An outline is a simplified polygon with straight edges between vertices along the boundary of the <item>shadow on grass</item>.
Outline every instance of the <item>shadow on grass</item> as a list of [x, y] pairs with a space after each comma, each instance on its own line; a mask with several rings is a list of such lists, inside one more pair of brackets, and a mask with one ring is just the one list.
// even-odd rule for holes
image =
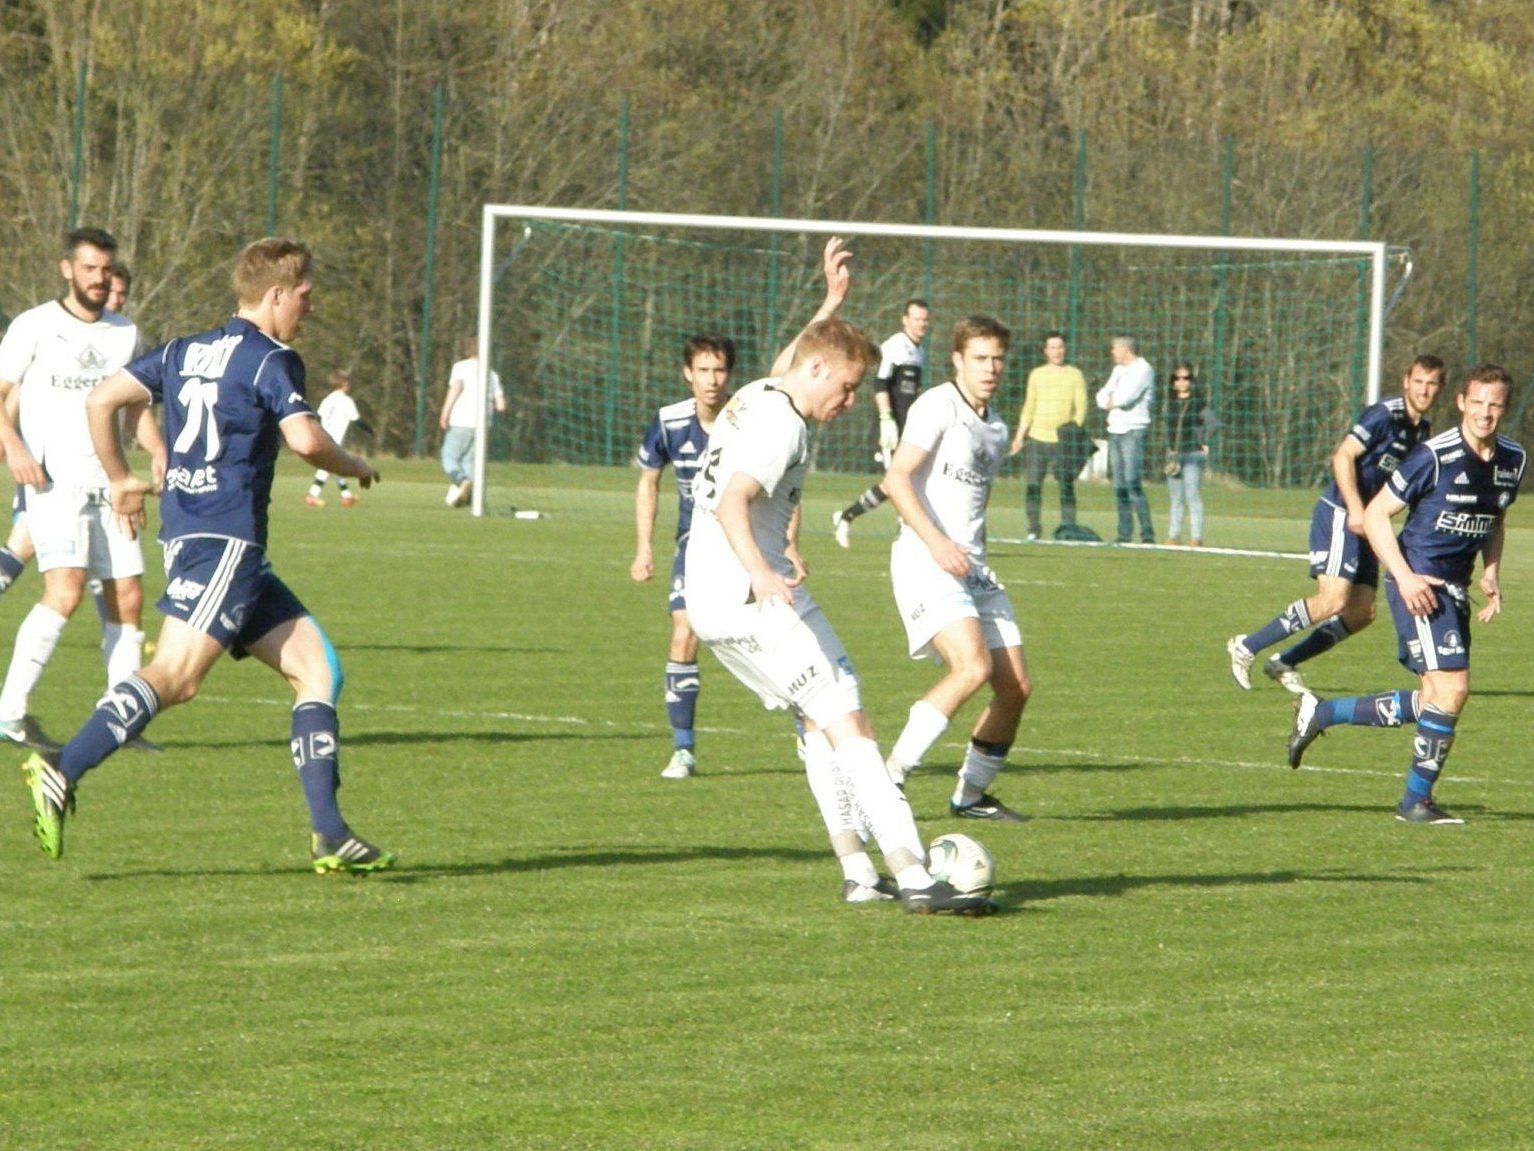
[[1198, 806], [1168, 806], [1136, 807], [1101, 813], [1051, 817], [1062, 822], [1166, 821], [1241, 818], [1258, 815], [1270, 815], [1354, 812], [1382, 817], [1389, 814], [1389, 804], [1353, 805], [1318, 803], [1275, 803]]
[[346, 642], [341, 645], [342, 651], [369, 651], [423, 654], [462, 652], [526, 655], [543, 655], [564, 654], [563, 648], [500, 646], [485, 644], [402, 644]]
[[[703, 861], [726, 863], [768, 861], [795, 863], [824, 861], [830, 858], [825, 850], [699, 846], [687, 848], [626, 848], [558, 850], [548, 854], [450, 863], [404, 861], [395, 870], [364, 876], [336, 876], [337, 881], [365, 880], [372, 883], [401, 884], [492, 875], [534, 873], [573, 868], [608, 868], [634, 865], [647, 866]], [[83, 877], [92, 883], [149, 878], [183, 879], [198, 876], [263, 878], [308, 875], [305, 865], [213, 870], [201, 867], [149, 869], [96, 874]]]
[[1393, 874], [1367, 874], [1352, 872], [1282, 870], [1278, 871], [1225, 874], [1111, 875], [1012, 883], [994, 896], [1002, 910], [1025, 907], [1030, 904], [1072, 896], [1113, 897], [1148, 888], [1187, 888], [1264, 887], [1303, 883], [1428, 884], [1430, 877]]

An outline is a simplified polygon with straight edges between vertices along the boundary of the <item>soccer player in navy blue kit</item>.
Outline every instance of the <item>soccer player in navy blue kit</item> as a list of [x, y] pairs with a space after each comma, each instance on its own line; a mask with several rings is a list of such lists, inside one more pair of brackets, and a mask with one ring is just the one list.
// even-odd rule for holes
[[1432, 434], [1426, 414], [1444, 385], [1444, 362], [1432, 354], [1416, 357], [1401, 381], [1402, 394], [1365, 407], [1330, 459], [1333, 481], [1314, 508], [1309, 536], [1310, 572], [1317, 585], [1314, 595], [1295, 601], [1257, 631], [1227, 640], [1232, 676], [1240, 687], [1249, 691], [1251, 668], [1258, 653], [1314, 626], [1309, 635], [1264, 663], [1263, 674], [1297, 695], [1306, 690], [1297, 668], [1368, 626], [1374, 619], [1379, 570], [1377, 559], [1364, 536], [1364, 510], [1409, 451]]
[[[1328, 727], [1343, 724], [1373, 727], [1395, 727], [1416, 722], [1413, 755], [1396, 818], [1418, 824], [1462, 824], [1434, 802], [1434, 787], [1454, 741], [1455, 728], [1469, 695], [1471, 605], [1468, 593], [1477, 554], [1483, 559], [1479, 588], [1486, 601], [1474, 618], [1486, 624], [1501, 612], [1499, 573], [1504, 541], [1506, 510], [1516, 498], [1526, 465], [1525, 449], [1496, 431], [1509, 403], [1512, 377], [1498, 365], [1482, 365], [1472, 370], [1456, 400], [1462, 423], [1416, 447], [1393, 473], [1384, 489], [1370, 503], [1365, 514], [1366, 537], [1387, 572], [1386, 595], [1398, 634], [1400, 663], [1420, 677], [1420, 690], [1323, 700], [1307, 692], [1300, 697], [1289, 745], [1289, 766], [1298, 768], [1305, 749]], [[1405, 509], [1409, 513], [1398, 539], [1393, 532], [1391, 519]]]
[[239, 310], [222, 328], [171, 341], [100, 383], [86, 402], [92, 440], [110, 482], [113, 510], [130, 530], [142, 526], [150, 485], [130, 472], [117, 433], [119, 409], [152, 400], [163, 404], [166, 440], [170, 449], [161, 513], [167, 587], [158, 607], [166, 617], [152, 663], [111, 688], [84, 726], [57, 755], [33, 755], [25, 766], [40, 847], [52, 859], [63, 853], [63, 824], [82, 776], [141, 733], [160, 709], [190, 700], [217, 659], [227, 650], [237, 658], [252, 654], [287, 680], [295, 692], [290, 747], [312, 818], [312, 866], [316, 872], [369, 872], [391, 867], [397, 857], [354, 835], [337, 806], [339, 736], [336, 703], [343, 682], [339, 660], [325, 633], [265, 560], [268, 506], [280, 439], [309, 465], [356, 479], [365, 490], [380, 477], [366, 461], [341, 449], [323, 429], [304, 397], [305, 365], [289, 346], [311, 309], [311, 252], [298, 241], [268, 237], [244, 248], [232, 275]]
[[661, 407], [648, 425], [637, 454], [640, 476], [635, 496], [636, 552], [629, 572], [634, 582], [647, 582], [654, 574], [653, 538], [662, 469], [670, 463], [676, 479], [678, 498], [676, 546], [668, 604], [672, 622], [665, 676], [665, 701], [673, 738], [673, 754], [661, 777], [669, 779], [689, 779], [696, 769], [694, 723], [700, 679], [697, 657], [698, 641], [691, 628], [686, 611], [685, 553], [693, 510], [692, 485], [716, 418], [728, 398], [729, 377], [735, 361], [734, 344], [724, 336], [696, 335], [686, 339], [683, 349], [683, 375], [693, 395], [688, 399]]

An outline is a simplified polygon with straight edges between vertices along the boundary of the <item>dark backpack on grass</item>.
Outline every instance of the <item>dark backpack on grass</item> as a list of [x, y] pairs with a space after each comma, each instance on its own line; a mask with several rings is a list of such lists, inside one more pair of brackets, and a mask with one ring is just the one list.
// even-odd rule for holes
[[1062, 523], [1055, 529], [1053, 536], [1055, 540], [1073, 542], [1102, 542], [1099, 534], [1089, 527], [1075, 523]]

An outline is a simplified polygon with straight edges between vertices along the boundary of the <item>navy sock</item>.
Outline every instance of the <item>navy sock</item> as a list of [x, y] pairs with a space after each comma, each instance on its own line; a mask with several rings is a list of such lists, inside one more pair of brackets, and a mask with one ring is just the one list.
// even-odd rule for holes
[[128, 741], [142, 733], [159, 709], [159, 699], [153, 688], [136, 674], [115, 685], [100, 701], [87, 722], [61, 752], [57, 769], [72, 783], [77, 781], [88, 771], [97, 766]]
[[8, 548], [0, 547], [0, 595], [22, 574], [25, 565], [22, 560], [18, 557]]
[[669, 723], [673, 730], [674, 746], [679, 749], [692, 750], [695, 745], [694, 723], [697, 699], [700, 689], [700, 677], [697, 663], [668, 662], [666, 666], [665, 683], [665, 698]]
[[1316, 713], [1317, 724], [1323, 729], [1334, 726], [1345, 725], [1372, 727], [1398, 727], [1419, 721], [1419, 692], [1402, 690], [1357, 697], [1347, 697], [1320, 701]]
[[1254, 655], [1268, 647], [1275, 645], [1291, 635], [1310, 627], [1312, 622], [1304, 600], [1298, 600], [1288, 606], [1280, 614], [1258, 631], [1250, 634], [1244, 639], [1244, 647]]
[[1340, 617], [1333, 617], [1314, 629], [1298, 643], [1281, 654], [1279, 658], [1287, 667], [1293, 668], [1330, 650], [1352, 634]]
[[1459, 717], [1439, 710], [1431, 705], [1422, 707], [1413, 746], [1413, 757], [1406, 779], [1406, 785], [1401, 805], [1403, 810], [1421, 802], [1431, 799], [1434, 786], [1454, 741], [1454, 731]]
[[351, 833], [339, 811], [337, 797], [340, 781], [338, 760], [339, 750], [339, 723], [335, 710], [328, 702], [308, 701], [293, 708], [290, 747], [311, 816], [313, 830], [331, 840], [345, 839]]

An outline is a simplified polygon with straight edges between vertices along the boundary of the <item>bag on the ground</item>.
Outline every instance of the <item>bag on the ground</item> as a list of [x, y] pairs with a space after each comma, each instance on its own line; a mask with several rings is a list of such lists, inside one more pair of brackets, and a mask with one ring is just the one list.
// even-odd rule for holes
[[1062, 523], [1055, 530], [1052, 537], [1056, 540], [1070, 542], [1101, 542], [1101, 536], [1091, 528], [1077, 523]]

